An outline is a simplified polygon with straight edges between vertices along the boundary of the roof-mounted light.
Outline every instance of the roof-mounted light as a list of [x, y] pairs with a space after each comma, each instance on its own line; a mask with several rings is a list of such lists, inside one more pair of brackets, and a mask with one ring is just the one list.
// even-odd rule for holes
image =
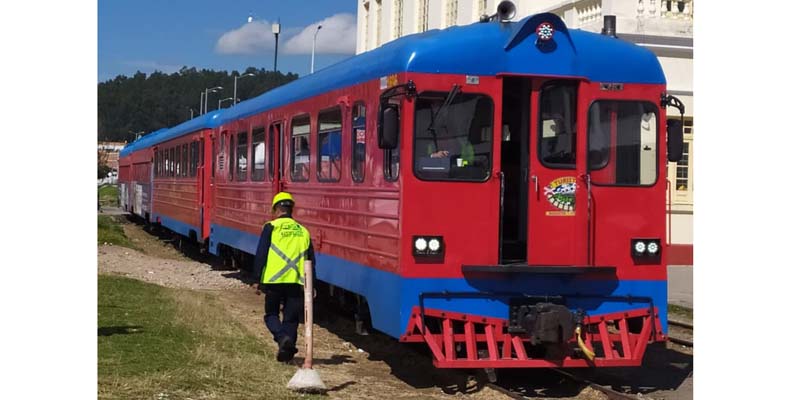
[[542, 41], [547, 41], [551, 40], [554, 34], [555, 30], [553, 26], [550, 22], [542, 22], [536, 27], [535, 32], [539, 40]]

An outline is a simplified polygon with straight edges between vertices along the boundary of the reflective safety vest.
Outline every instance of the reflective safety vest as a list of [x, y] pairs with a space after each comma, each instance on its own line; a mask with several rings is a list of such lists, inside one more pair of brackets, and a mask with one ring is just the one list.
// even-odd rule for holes
[[283, 217], [270, 222], [273, 227], [271, 238], [271, 244], [262, 274], [261, 283], [265, 284], [282, 283], [289, 283], [304, 284], [304, 264], [310, 244], [310, 234], [306, 229], [291, 218]]

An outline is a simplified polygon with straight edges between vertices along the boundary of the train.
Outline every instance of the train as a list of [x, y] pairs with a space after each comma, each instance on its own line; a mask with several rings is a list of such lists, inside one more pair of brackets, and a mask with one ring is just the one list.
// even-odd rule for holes
[[119, 165], [120, 201], [124, 210], [161, 226], [246, 270], [263, 225], [271, 219], [270, 200], [279, 191], [291, 192], [296, 201], [295, 219], [309, 229], [317, 256], [316, 278], [331, 291], [356, 300], [359, 321], [402, 342], [426, 345], [437, 368], [510, 368], [639, 366], [649, 345], [667, 340], [666, 203], [668, 162], [680, 158], [683, 120], [667, 119], [666, 107], [683, 108], [679, 100], [667, 93], [664, 73], [654, 53], [614, 36], [571, 29], [554, 13], [540, 13], [514, 21], [498, 18], [405, 36], [237, 104], [143, 136], [121, 150]]

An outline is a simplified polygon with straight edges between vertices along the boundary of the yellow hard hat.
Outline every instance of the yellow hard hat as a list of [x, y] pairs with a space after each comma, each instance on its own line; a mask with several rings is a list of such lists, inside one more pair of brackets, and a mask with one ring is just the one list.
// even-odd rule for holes
[[288, 201], [292, 203], [293, 204], [294, 202], [293, 197], [287, 192], [279, 192], [273, 197], [272, 208], [275, 208], [277, 204], [284, 201]]

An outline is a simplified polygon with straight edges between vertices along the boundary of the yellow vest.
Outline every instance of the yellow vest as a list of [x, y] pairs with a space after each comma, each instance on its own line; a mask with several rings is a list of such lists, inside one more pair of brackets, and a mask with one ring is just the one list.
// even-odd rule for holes
[[261, 282], [265, 284], [282, 283], [289, 283], [304, 284], [304, 264], [310, 244], [310, 234], [306, 229], [291, 218], [283, 217], [271, 221], [273, 228], [271, 236], [271, 244], [262, 275]]

